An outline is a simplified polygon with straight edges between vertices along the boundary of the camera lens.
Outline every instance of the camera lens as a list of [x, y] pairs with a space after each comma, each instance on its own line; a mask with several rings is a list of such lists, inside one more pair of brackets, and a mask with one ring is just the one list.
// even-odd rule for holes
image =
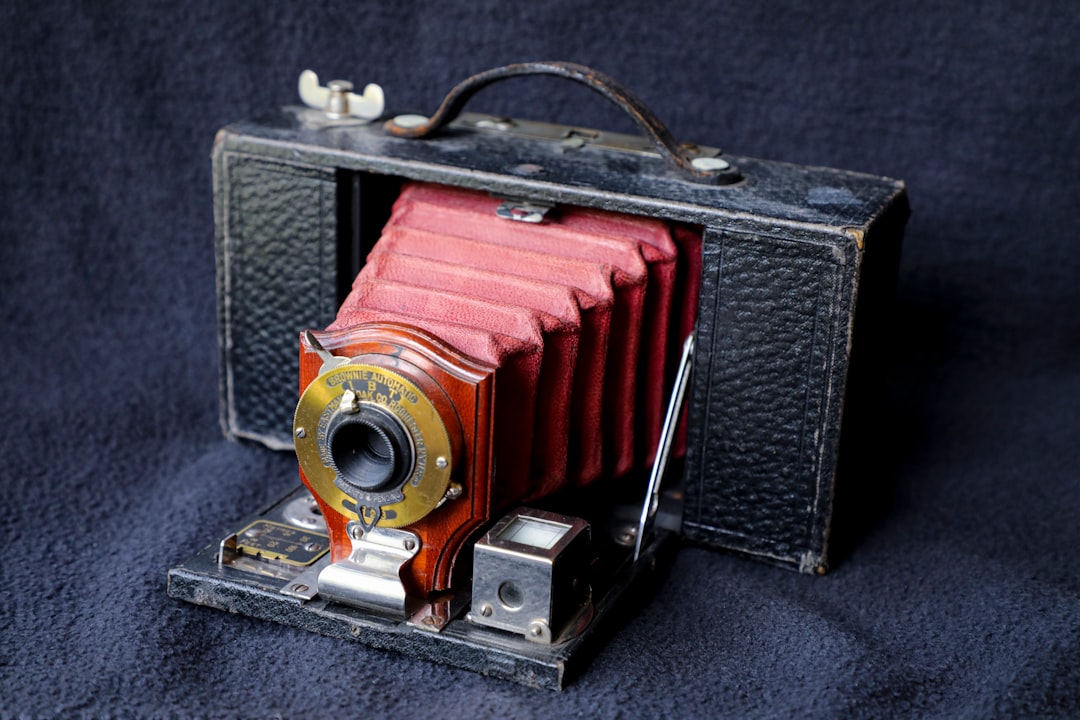
[[340, 478], [346, 483], [366, 492], [378, 492], [391, 489], [402, 483], [412, 470], [414, 459], [411, 445], [407, 432], [399, 420], [389, 413], [375, 406], [364, 406], [355, 414], [339, 417], [339, 421], [331, 428], [328, 439], [329, 455]]

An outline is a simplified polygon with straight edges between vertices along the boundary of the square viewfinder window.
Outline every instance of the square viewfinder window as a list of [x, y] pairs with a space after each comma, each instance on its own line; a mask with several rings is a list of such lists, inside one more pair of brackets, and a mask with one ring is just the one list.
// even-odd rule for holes
[[550, 549], [570, 530], [571, 526], [560, 523], [519, 515], [498, 535], [498, 539], [517, 543], [546, 550]]

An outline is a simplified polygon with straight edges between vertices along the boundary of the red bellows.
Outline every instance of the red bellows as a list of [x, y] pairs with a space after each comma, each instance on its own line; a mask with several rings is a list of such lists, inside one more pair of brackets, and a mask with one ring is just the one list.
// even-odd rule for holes
[[653, 463], [679, 346], [693, 326], [700, 269], [700, 234], [653, 219], [565, 206], [555, 208], [539, 223], [518, 222], [496, 216], [501, 200], [479, 192], [411, 182], [403, 188], [389, 220], [330, 330], [338, 330], [365, 322], [392, 321], [418, 326], [469, 356], [496, 366], [494, 445], [496, 494], [507, 503], [541, 497], [568, 485], [584, 485], [603, 477], [617, 477]]

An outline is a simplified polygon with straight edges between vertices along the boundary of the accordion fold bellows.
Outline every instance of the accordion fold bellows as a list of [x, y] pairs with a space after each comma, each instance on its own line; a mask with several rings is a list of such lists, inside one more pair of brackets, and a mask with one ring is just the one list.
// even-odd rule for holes
[[[342, 307], [333, 328], [356, 322], [352, 313], [361, 308], [400, 312], [402, 322], [413, 322], [440, 334], [431, 324], [437, 322], [481, 328], [521, 344], [517, 352], [536, 357], [541, 369], [535, 385], [526, 384], [523, 393], [510, 396], [515, 451], [532, 458], [536, 486], [529, 497], [545, 495], [567, 483], [586, 484], [605, 475], [618, 476], [632, 470], [637, 447], [639, 461], [652, 463], [664, 412], [664, 392], [683, 339], [676, 332], [686, 326], [675, 313], [693, 319], [697, 296], [674, 298], [678, 253], [671, 229], [663, 221], [568, 207], [536, 224], [494, 219], [500, 200], [478, 192], [414, 183], [403, 188], [390, 219]], [[524, 407], [540, 399], [535, 425]], [[635, 418], [648, 418], [639, 432], [635, 437]], [[662, 378], [666, 382], [639, 382], [639, 378]], [[526, 449], [531, 437], [536, 450]]]

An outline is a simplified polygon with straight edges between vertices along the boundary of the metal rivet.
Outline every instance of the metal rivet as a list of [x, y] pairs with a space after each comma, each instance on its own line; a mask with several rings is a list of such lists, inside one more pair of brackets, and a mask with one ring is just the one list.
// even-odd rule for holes
[[515, 124], [512, 118], [504, 117], [493, 117], [489, 119], [481, 119], [476, 122], [476, 128], [491, 129], [502, 131], [511, 129]]
[[699, 157], [694, 159], [690, 162], [695, 169], [703, 171], [720, 171], [730, 168], [730, 164], [721, 158], [711, 157]]
[[531, 163], [524, 163], [516, 166], [511, 170], [514, 174], [527, 176], [537, 174], [543, 171], [543, 167], [537, 164]]
[[463, 493], [463, 489], [461, 485], [457, 483], [452, 483], [448, 488], [445, 494], [445, 498], [449, 500], [454, 500], [460, 497]]
[[414, 128], [426, 124], [429, 120], [429, 118], [418, 114], [404, 114], [396, 116], [393, 120], [394, 124], [403, 128]]
[[447, 459], [442, 456], [438, 456], [435, 463], [437, 467], [441, 469], [445, 469], [449, 464]]

